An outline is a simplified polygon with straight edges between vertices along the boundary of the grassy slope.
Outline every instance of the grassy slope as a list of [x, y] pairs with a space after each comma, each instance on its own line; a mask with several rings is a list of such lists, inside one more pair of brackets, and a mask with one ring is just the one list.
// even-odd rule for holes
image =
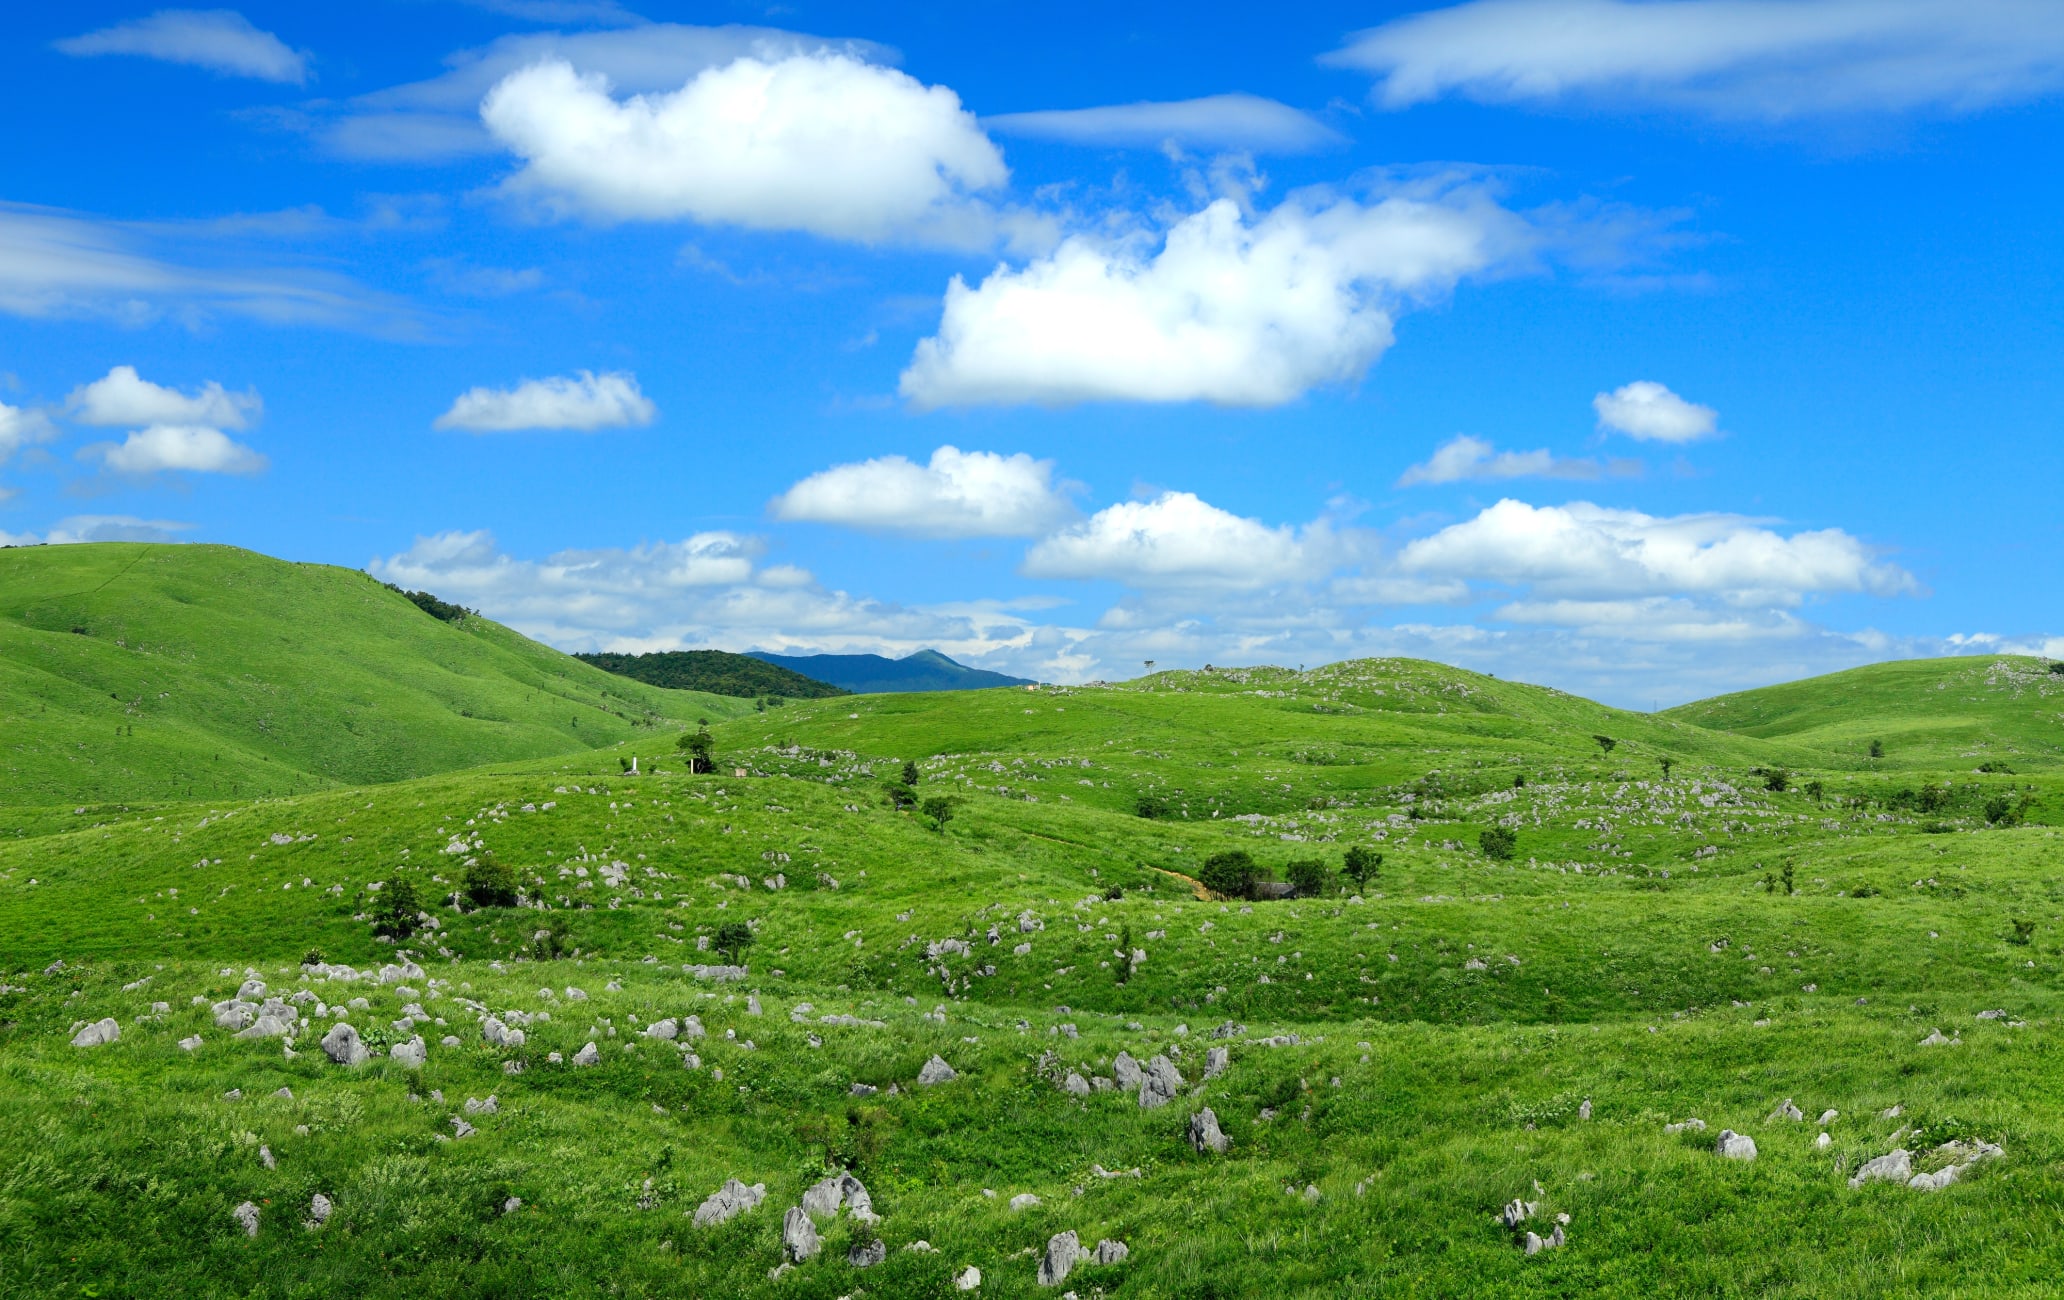
[[[1168, 675], [1123, 688], [823, 701], [719, 725], [721, 777], [617, 776], [618, 758], [654, 743], [257, 804], [42, 816], [0, 854], [0, 1200], [0, 1293], [205, 1295], [946, 1295], [948, 1273], [979, 1264], [985, 1295], [1035, 1295], [1028, 1249], [1063, 1229], [1127, 1240], [1133, 1260], [1068, 1280], [1117, 1295], [2048, 1295], [2064, 1258], [2064, 1098], [2051, 1031], [2064, 1011], [2064, 842], [2048, 824], [1985, 831], [1970, 804], [2007, 778], [1971, 780], [1943, 836], [1863, 802], [1887, 783], [1856, 762], [1810, 768], [1797, 747], [1616, 713], [1557, 694], [1396, 660], [1299, 673]], [[451, 911], [413, 945], [441, 986], [428, 1067], [346, 1070], [217, 1031], [191, 997], [224, 998], [250, 966], [286, 990], [308, 945], [361, 967], [393, 956], [362, 921], [366, 885], [408, 870], [436, 897], [481, 846], [517, 867], [583, 952], [577, 961], [512, 962], [540, 913]], [[1234, 844], [1275, 860], [1378, 843], [1387, 861], [1366, 895], [1251, 906], [1200, 902], [1160, 871]], [[826, 1257], [770, 1284], [782, 1217], [831, 1152], [868, 1181], [890, 1246], [932, 1242], [861, 1276], [844, 1263], [845, 1220], [829, 1231]], [[1174, 1047], [1194, 1084], [1210, 1025], [1242, 1023], [1229, 1073], [1157, 1112], [1116, 1093], [1074, 1101], [1045, 1079], [1039, 1057], [1088, 1074]], [[2008, 1155], [1945, 1193], [1845, 1186], [1863, 1158], [1961, 1135], [2001, 1142]], [[680, 973], [719, 923], [754, 921], [753, 981], [767, 1012]], [[1491, 1215], [1538, 1180], [1546, 1210], [1571, 1213], [1570, 1246], [1527, 1260]], [[877, 787], [909, 757], [964, 802], [943, 833], [883, 805]], [[519, 1052], [489, 1050], [457, 998], [554, 1014]], [[769, 1183], [768, 1203], [720, 1230], [695, 1230], [683, 1216], [729, 1175]], [[634, 1036], [643, 1022], [696, 1011], [709, 1027], [698, 1070]], [[378, 1041], [406, 1000], [392, 989], [304, 985], [330, 1000], [370, 999], [352, 1021]], [[1198, 1158], [1180, 1138], [1196, 1105], [1211, 1104], [1236, 1145], [1225, 1159]], [[1748, 770], [1781, 762], [1827, 783], [1827, 802], [1762, 790]], [[503, 1109], [462, 1142], [439, 1141], [462, 1098], [497, 1093]], [[1813, 1126], [1763, 1118], [1783, 1099], [1842, 1112], [1819, 1151]], [[89, 1053], [64, 1043], [75, 1020], [118, 1015], [123, 1041]], [[1714, 1159], [1709, 1139], [1723, 1125], [1753, 1134], [1763, 1154], [1752, 1166]], [[1468, 847], [1495, 820], [1518, 826], [1520, 858], [1493, 863]], [[890, 1098], [936, 1052], [964, 1076], [943, 1088]], [[1192, 815], [1148, 822], [1128, 812], [1137, 791], [1163, 791]], [[268, 1216], [256, 1242], [239, 1235], [228, 1210], [248, 1197]], [[320, 1234], [296, 1226], [315, 1190], [340, 1207]], [[2036, 777], [2036, 822], [2060, 821], [2059, 781]], [[594, 1040], [606, 1050], [589, 1071], [545, 1060]], [[1796, 897], [1760, 887], [1778, 860], [1796, 864]], [[1129, 983], [1109, 963], [1124, 945], [1148, 954]], [[828, 1012], [882, 1020], [883, 1028], [823, 1026]], [[1701, 1137], [1660, 1131], [1690, 1114], [1713, 1126]], [[933, 959], [926, 945], [953, 936], [973, 951]], [[2033, 944], [2010, 943], [2013, 918], [2038, 921]], [[1961, 1045], [1918, 1046], [1938, 1026]]]
[[362, 573], [325, 566], [291, 564], [225, 546], [103, 544], [0, 550], [0, 801], [12, 804], [226, 797], [402, 779], [491, 761], [584, 749], [699, 716], [719, 718], [743, 711], [737, 700], [660, 690], [601, 672], [481, 618], [454, 625], [433, 618]]
[[2036, 770], [2052, 770], [2064, 763], [2064, 676], [2048, 672], [2048, 661], [2018, 655], [1907, 661], [1872, 665], [1822, 677], [1718, 697], [1666, 710], [1660, 717], [1749, 736], [1780, 738], [1853, 762], [1866, 761], [1871, 740], [1883, 741], [1886, 767], [1921, 766], [1967, 770], [1977, 762], [1999, 760]]

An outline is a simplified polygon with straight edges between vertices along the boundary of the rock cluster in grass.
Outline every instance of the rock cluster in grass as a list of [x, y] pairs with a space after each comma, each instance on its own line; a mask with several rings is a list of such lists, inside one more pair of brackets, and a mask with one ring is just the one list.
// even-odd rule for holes
[[695, 1226], [710, 1226], [726, 1222], [739, 1214], [754, 1208], [764, 1200], [767, 1186], [763, 1183], [747, 1186], [735, 1178], [730, 1178], [704, 1201], [693, 1214]]

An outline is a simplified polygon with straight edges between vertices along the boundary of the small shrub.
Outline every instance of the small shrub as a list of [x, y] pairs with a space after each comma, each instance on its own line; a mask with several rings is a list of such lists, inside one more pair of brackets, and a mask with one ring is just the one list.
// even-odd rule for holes
[[742, 964], [743, 957], [756, 941], [749, 924], [743, 921], [728, 921], [719, 926], [712, 940], [712, 946], [721, 955], [728, 957], [733, 964]]
[[304, 966], [318, 966], [324, 964], [326, 960], [323, 950], [319, 948], [310, 948], [305, 952], [300, 964]]
[[1658, 761], [1662, 771], [1663, 776], [1665, 780], [1669, 780], [1674, 764], [1674, 759], [1667, 757], [1660, 757]]
[[1782, 865], [1780, 876], [1780, 882], [1784, 893], [1788, 896], [1794, 895], [1797, 891], [1795, 886], [1794, 865], [1789, 861]]
[[1603, 753], [1609, 755], [1617, 745], [1616, 739], [1602, 734], [1594, 734], [1593, 739], [1600, 747]]
[[1514, 775], [1513, 788], [1518, 789], [1525, 788], [1526, 784], [1526, 779], [1523, 773]]
[[1867, 884], [1861, 884], [1851, 890], [1851, 896], [1859, 898], [1880, 896], [1881, 891], [1874, 886]]
[[1825, 788], [1824, 783], [1816, 779], [1808, 782], [1803, 788], [1806, 794], [1817, 803], [1823, 802], [1825, 795]]
[[2054, 661], [2049, 664], [2048, 671], [2052, 674], [2064, 675], [2064, 661]]
[[373, 913], [373, 925], [376, 934], [396, 938], [406, 938], [414, 933], [419, 924], [420, 900], [414, 883], [406, 876], [395, 876], [385, 883]]
[[921, 808], [922, 813], [932, 820], [937, 831], [943, 835], [947, 823], [955, 816], [959, 800], [950, 796], [939, 796], [923, 801]]
[[1167, 801], [1160, 796], [1149, 793], [1142, 793], [1135, 799], [1135, 810], [1137, 815], [1144, 819], [1157, 819], [1165, 817], [1168, 812]]
[[918, 797], [913, 789], [899, 782], [885, 782], [883, 790], [885, 800], [898, 811], [907, 811], [917, 804]]
[[463, 890], [467, 898], [478, 908], [505, 908], [518, 906], [517, 882], [513, 871], [490, 853], [482, 853], [474, 863], [466, 868], [463, 880]]
[[1870, 742], [1868, 751], [1869, 757], [1876, 759], [1884, 757], [1884, 748], [1881, 740], [1874, 739]]
[[2019, 945], [2027, 945], [2031, 943], [2036, 924], [2034, 920], [2015, 920], [2011, 922], [2014, 932], [2007, 942]]
[[549, 924], [534, 931], [529, 944], [530, 954], [534, 960], [544, 961], [555, 960], [568, 955], [567, 928], [564, 919], [554, 918]]
[[1988, 760], [1977, 767], [1976, 771], [1988, 774], [2013, 774], [2014, 770], [2009, 764], [2002, 760]]
[[1199, 870], [1198, 879], [1208, 890], [1225, 898], [1243, 898], [1248, 896], [1258, 873], [1253, 858], [1245, 850], [1228, 850], [1209, 855]]
[[1284, 871], [1287, 879], [1298, 897], [1314, 897], [1324, 893], [1327, 881], [1327, 873], [1325, 863], [1317, 859], [1300, 859], [1288, 863]]
[[1784, 793], [1790, 788], [1791, 778], [1789, 771], [1781, 769], [1770, 769], [1765, 772], [1765, 788], [1774, 793]]
[[1383, 855], [1360, 845], [1348, 847], [1344, 855], [1343, 872], [1360, 888], [1377, 877], [1383, 862]]
[[1479, 838], [1480, 847], [1485, 856], [1498, 861], [1509, 860], [1515, 856], [1517, 848], [1517, 836], [1514, 830], [1504, 827], [1492, 827], [1483, 831]]
[[689, 757], [691, 772], [695, 774], [706, 774], [714, 772], [713, 741], [705, 724], [695, 732], [684, 733], [677, 742], [677, 747]]
[[1107, 887], [1103, 896], [1107, 901], [1117, 901], [1122, 900], [1124, 893], [1122, 887], [1114, 884]]
[[902, 766], [901, 777], [902, 784], [906, 787], [914, 789], [920, 783], [921, 775], [917, 765], [912, 761], [905, 761]]

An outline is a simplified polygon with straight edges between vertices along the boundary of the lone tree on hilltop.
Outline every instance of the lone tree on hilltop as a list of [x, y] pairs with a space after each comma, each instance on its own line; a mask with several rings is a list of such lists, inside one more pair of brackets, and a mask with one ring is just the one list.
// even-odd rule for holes
[[954, 818], [959, 800], [950, 796], [937, 796], [924, 801], [921, 807], [923, 814], [934, 822], [935, 828], [942, 835], [948, 822]]
[[518, 891], [515, 875], [508, 866], [498, 861], [492, 853], [483, 853], [466, 869], [463, 881], [463, 893], [478, 908], [504, 908], [518, 906]]
[[1199, 881], [1208, 890], [1225, 898], [1244, 898], [1250, 894], [1258, 873], [1253, 858], [1245, 850], [1224, 850], [1208, 856], [1197, 874]]
[[1614, 749], [1618, 742], [1612, 737], [1602, 734], [1594, 734], [1593, 739], [1600, 747], [1603, 753], [1609, 755]]
[[1285, 870], [1286, 877], [1298, 897], [1314, 897], [1324, 893], [1327, 875], [1324, 863], [1317, 859], [1298, 859], [1287, 864]]
[[683, 733], [676, 746], [689, 757], [691, 772], [695, 774], [706, 774], [714, 772], [713, 740], [705, 725], [693, 733]]
[[1484, 854], [1491, 859], [1501, 861], [1508, 860], [1515, 856], [1517, 845], [1517, 835], [1512, 829], [1504, 827], [1492, 827], [1483, 831], [1480, 836], [1480, 847]]
[[906, 787], [914, 789], [920, 783], [921, 775], [917, 765], [912, 761], [905, 761], [902, 766], [901, 777], [902, 784]]
[[750, 925], [743, 921], [728, 921], [719, 926], [712, 940], [712, 946], [721, 955], [728, 957], [733, 964], [742, 964], [742, 959], [755, 941]]
[[1343, 872], [1359, 889], [1377, 876], [1383, 862], [1383, 855], [1359, 844], [1347, 848], [1344, 857]]

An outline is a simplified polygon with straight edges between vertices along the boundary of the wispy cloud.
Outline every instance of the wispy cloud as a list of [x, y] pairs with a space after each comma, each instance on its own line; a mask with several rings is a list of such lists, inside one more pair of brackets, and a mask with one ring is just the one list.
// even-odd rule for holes
[[641, 392], [634, 375], [627, 372], [596, 373], [583, 370], [574, 375], [524, 381], [510, 389], [473, 388], [460, 395], [450, 408], [434, 422], [434, 427], [479, 433], [537, 430], [592, 432], [602, 429], [649, 425], [657, 415], [657, 406]]
[[55, 42], [57, 50], [74, 56], [129, 55], [205, 68], [216, 73], [288, 84], [304, 84], [309, 78], [307, 53], [292, 49], [272, 33], [257, 28], [236, 11], [166, 9], [142, 18]]
[[1188, 148], [1241, 150], [1256, 153], [1302, 153], [1343, 143], [1347, 138], [1307, 113], [1276, 101], [1247, 94], [1224, 94], [1179, 101], [1146, 102], [1075, 109], [1034, 111], [985, 116], [982, 125], [998, 133], [1091, 146], [1153, 149], [1171, 143]]

